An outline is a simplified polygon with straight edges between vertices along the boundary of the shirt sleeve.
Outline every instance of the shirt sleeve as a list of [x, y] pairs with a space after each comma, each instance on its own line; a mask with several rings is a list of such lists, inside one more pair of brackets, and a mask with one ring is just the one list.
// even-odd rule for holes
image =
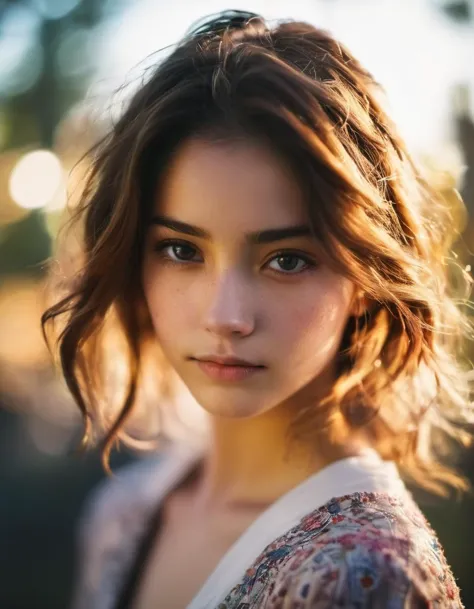
[[435, 587], [425, 586], [422, 579], [426, 576], [420, 567], [419, 573], [392, 552], [365, 547], [361, 544], [347, 548], [338, 545], [318, 551], [306, 558], [300, 565], [296, 565], [296, 561], [289, 561], [285, 568], [277, 577], [266, 609], [427, 609], [435, 606], [439, 609], [462, 609], [462, 604], [455, 599], [451, 600]]

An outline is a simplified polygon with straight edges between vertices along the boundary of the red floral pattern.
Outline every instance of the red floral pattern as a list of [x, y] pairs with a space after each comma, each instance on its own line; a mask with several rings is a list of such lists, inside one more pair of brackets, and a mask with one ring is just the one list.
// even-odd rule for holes
[[396, 497], [383, 493], [356, 493], [335, 499], [303, 518], [300, 523], [267, 547], [246, 572], [243, 578], [229, 593], [217, 609], [328, 609], [332, 608], [363, 609], [462, 609], [459, 591], [440, 545], [433, 530], [409, 494], [403, 497]]

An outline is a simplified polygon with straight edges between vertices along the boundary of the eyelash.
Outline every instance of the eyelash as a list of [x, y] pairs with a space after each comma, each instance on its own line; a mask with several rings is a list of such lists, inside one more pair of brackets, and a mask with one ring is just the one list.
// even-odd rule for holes
[[[188, 260], [177, 260], [165, 253], [166, 248], [174, 246], [179, 246], [188, 247], [198, 252], [198, 248], [191, 243], [183, 240], [172, 239], [168, 239], [158, 242], [154, 247], [154, 251], [168, 263], [180, 265], [184, 265], [196, 263], [200, 263], [202, 261]], [[304, 261], [305, 266], [302, 270], [295, 272], [271, 269], [273, 271], [281, 275], [298, 275], [317, 266], [316, 262], [312, 260], [306, 255], [298, 251], [288, 249], [275, 252], [265, 265], [266, 266], [272, 261], [280, 257], [295, 257]]]

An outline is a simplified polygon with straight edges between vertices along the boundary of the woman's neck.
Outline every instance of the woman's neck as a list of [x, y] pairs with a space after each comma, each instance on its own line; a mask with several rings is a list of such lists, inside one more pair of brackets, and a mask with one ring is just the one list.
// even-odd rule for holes
[[311, 444], [293, 441], [289, 445], [288, 430], [291, 419], [286, 408], [275, 408], [257, 417], [242, 419], [211, 418], [211, 426], [209, 448], [205, 455], [201, 468], [192, 485], [191, 491], [195, 508], [202, 513], [245, 510], [261, 510], [270, 505], [290, 490], [331, 463], [357, 454], [366, 446], [358, 440], [334, 442], [323, 445], [315, 439]]

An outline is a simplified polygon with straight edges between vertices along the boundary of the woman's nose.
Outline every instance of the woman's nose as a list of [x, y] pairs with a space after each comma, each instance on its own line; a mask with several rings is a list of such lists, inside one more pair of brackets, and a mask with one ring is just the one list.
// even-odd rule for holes
[[252, 287], [237, 270], [227, 271], [219, 277], [213, 285], [211, 302], [207, 312], [206, 323], [206, 330], [224, 338], [233, 335], [249, 336], [254, 330], [255, 324], [255, 318], [253, 306]]

